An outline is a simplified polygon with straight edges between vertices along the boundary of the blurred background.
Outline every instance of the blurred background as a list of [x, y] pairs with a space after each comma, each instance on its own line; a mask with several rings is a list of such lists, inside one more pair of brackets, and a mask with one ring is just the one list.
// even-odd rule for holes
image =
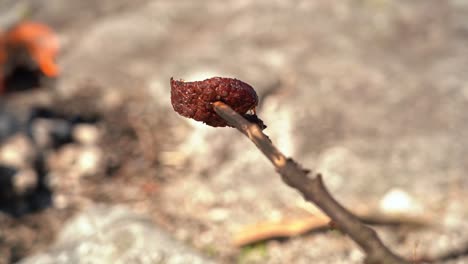
[[179, 116], [171, 107], [169, 79], [200, 80], [215, 76], [234, 77], [253, 85], [261, 99], [257, 111], [268, 127], [265, 132], [286, 155], [293, 157], [305, 167], [322, 172], [327, 186], [342, 203], [374, 226], [388, 246], [408, 259], [435, 258], [434, 263], [466, 263], [468, 259], [467, 157], [468, 153], [468, 0], [352, 0], [346, 1], [186, 0], [100, 0], [0, 0], [0, 263], [360, 263], [364, 256], [353, 242], [337, 230], [330, 230], [320, 211], [283, 183], [267, 160], [243, 135], [230, 128], [215, 129]]

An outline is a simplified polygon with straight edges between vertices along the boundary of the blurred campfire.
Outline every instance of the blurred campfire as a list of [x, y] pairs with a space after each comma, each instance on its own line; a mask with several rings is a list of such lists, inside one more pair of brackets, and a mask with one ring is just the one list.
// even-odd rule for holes
[[58, 77], [59, 73], [59, 68], [55, 61], [59, 51], [59, 40], [57, 35], [46, 25], [40, 23], [27, 21], [22, 21], [12, 26], [4, 32], [0, 28], [0, 93], [8, 92], [14, 90], [23, 90], [36, 87]]

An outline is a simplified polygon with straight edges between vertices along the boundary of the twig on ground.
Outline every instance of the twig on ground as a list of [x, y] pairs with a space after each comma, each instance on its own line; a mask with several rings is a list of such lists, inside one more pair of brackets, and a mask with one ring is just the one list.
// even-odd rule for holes
[[286, 219], [279, 221], [262, 222], [244, 227], [241, 231], [235, 234], [233, 238], [233, 244], [238, 247], [260, 242], [268, 239], [290, 237], [299, 235], [316, 230], [323, 229], [329, 227], [330, 219], [325, 216], [319, 216], [311, 215], [306, 217], [291, 219]]
[[320, 174], [314, 174], [313, 178], [306, 175], [310, 172], [304, 169], [293, 160], [284, 156], [272, 143], [269, 139], [258, 126], [248, 121], [227, 105], [221, 102], [215, 102], [213, 105], [214, 111], [230, 125], [236, 128], [250, 139], [263, 153], [272, 163], [284, 182], [299, 191], [303, 195], [305, 199], [317, 205], [326, 215], [330, 217], [335, 225], [357, 243], [366, 254], [365, 263], [410, 263], [395, 254], [382, 243], [375, 231], [364, 224], [355, 216], [346, 209], [332, 197], [324, 185]]
[[[283, 219], [280, 221], [267, 221], [258, 223], [244, 227], [237, 233], [233, 236], [233, 244], [236, 246], [243, 246], [265, 240], [277, 238], [285, 238], [299, 235], [314, 231], [329, 229], [331, 220], [328, 216], [318, 213], [300, 217]], [[365, 210], [367, 211], [352, 212], [364, 223], [367, 224], [376, 225], [405, 226], [415, 228], [420, 228], [429, 226], [432, 224], [429, 219], [421, 216], [383, 214], [378, 212]]]

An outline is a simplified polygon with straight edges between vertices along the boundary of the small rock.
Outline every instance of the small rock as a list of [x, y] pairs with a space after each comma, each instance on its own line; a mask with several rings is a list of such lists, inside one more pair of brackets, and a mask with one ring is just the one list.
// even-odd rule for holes
[[66, 195], [62, 194], [55, 194], [53, 197], [53, 204], [55, 208], [62, 209], [67, 208], [70, 203], [69, 199]]
[[36, 152], [31, 140], [22, 134], [16, 134], [8, 139], [0, 148], [0, 163], [10, 166], [18, 168], [26, 168], [30, 167], [36, 156]]
[[226, 220], [229, 216], [229, 212], [227, 209], [223, 208], [213, 208], [215, 209], [211, 209], [208, 213], [208, 217], [211, 218], [209, 219], [215, 222], [221, 222]]
[[72, 134], [74, 140], [82, 144], [87, 145], [94, 145], [98, 143], [100, 136], [100, 132], [98, 128], [96, 126], [88, 124], [79, 124], [74, 127]]
[[418, 214], [422, 212], [422, 205], [415, 201], [411, 195], [401, 189], [395, 188], [386, 193], [380, 202], [379, 206], [381, 211], [388, 214]]
[[84, 147], [79, 154], [76, 165], [77, 165], [78, 172], [79, 171], [84, 175], [89, 175], [97, 173], [99, 170], [102, 159], [102, 152], [100, 148], [94, 147]]
[[52, 171], [70, 172], [77, 175], [78, 178], [94, 174], [98, 172], [101, 164], [102, 159], [102, 152], [100, 148], [93, 146], [80, 146], [76, 144], [69, 144], [59, 149], [56, 153], [51, 154], [49, 159], [48, 164]]

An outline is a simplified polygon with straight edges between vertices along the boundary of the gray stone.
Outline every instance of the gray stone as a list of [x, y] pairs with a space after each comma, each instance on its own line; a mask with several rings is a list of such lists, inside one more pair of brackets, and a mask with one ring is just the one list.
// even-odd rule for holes
[[54, 246], [46, 252], [24, 259], [19, 263], [26, 264], [87, 263], [109, 264], [114, 263], [167, 263], [173, 264], [196, 263], [210, 263], [212, 262], [180, 242], [176, 241], [165, 231], [157, 227], [146, 218], [135, 214], [122, 207], [95, 206], [84, 211], [68, 222], [60, 233]]

